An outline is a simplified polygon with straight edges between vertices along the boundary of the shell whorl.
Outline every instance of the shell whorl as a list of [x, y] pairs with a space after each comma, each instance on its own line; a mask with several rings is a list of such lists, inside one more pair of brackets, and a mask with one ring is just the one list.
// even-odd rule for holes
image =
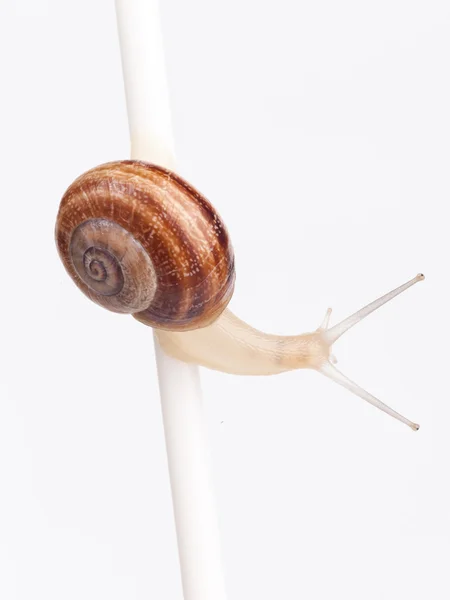
[[227, 305], [233, 293], [235, 277], [233, 252], [226, 228], [215, 210], [206, 199], [179, 176], [161, 167], [139, 161], [128, 160], [108, 163], [95, 168], [78, 177], [67, 190], [62, 198], [56, 224], [56, 243], [64, 266], [79, 288], [93, 301], [114, 312], [132, 313], [135, 318], [155, 328], [180, 331], [205, 327], [217, 319]]

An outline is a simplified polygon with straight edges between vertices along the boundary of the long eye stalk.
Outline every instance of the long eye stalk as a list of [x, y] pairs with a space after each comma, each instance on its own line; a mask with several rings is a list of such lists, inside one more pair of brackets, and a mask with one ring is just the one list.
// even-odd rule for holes
[[[424, 280], [424, 275], [420, 272], [416, 277], [370, 303], [353, 314], [336, 325], [327, 330], [326, 336], [325, 336], [330, 345], [332, 344], [347, 331], [370, 314], [419, 281]], [[327, 313], [328, 317], [331, 312], [330, 308]]]
[[396, 419], [404, 423], [417, 432], [420, 426], [406, 418], [385, 404], [377, 398], [359, 386], [344, 375], [335, 367], [330, 362], [326, 362], [320, 369], [320, 372], [334, 381], [381, 410]]

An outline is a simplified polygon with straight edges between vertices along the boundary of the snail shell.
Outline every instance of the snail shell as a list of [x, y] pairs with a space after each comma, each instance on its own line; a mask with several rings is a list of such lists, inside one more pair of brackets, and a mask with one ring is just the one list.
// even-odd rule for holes
[[226, 307], [232, 296], [235, 281], [234, 256], [226, 228], [216, 211], [203, 196], [179, 176], [163, 168], [140, 161], [127, 160], [108, 163], [90, 170], [75, 180], [65, 193], [61, 201], [57, 218], [55, 235], [59, 254], [66, 269], [79, 288], [93, 301], [114, 312], [130, 313], [139, 320], [155, 328], [179, 331], [202, 328], [216, 320]]

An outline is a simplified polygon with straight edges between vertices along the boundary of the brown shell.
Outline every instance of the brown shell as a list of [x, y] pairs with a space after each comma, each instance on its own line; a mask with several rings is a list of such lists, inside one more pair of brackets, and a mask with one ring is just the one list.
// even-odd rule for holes
[[55, 231], [57, 247], [64, 266], [77, 285], [90, 299], [115, 312], [127, 312], [146, 324], [156, 328], [182, 331], [204, 327], [216, 320], [231, 299], [235, 282], [234, 255], [226, 228], [216, 211], [204, 197], [180, 177], [164, 168], [139, 161], [126, 160], [108, 163], [95, 168], [78, 177], [65, 193], [61, 201]]

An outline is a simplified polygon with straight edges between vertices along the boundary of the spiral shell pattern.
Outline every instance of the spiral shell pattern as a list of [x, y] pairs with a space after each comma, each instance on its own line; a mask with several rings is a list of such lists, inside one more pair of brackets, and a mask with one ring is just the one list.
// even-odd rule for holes
[[130, 313], [140, 321], [155, 328], [181, 331], [205, 327], [217, 319], [231, 299], [235, 282], [234, 255], [226, 228], [216, 211], [202, 195], [179, 176], [161, 167], [139, 161], [128, 160], [108, 163], [92, 169], [76, 179], [63, 196], [57, 218], [55, 236], [59, 254], [66, 269], [79, 288], [93, 301], [114, 312]]

